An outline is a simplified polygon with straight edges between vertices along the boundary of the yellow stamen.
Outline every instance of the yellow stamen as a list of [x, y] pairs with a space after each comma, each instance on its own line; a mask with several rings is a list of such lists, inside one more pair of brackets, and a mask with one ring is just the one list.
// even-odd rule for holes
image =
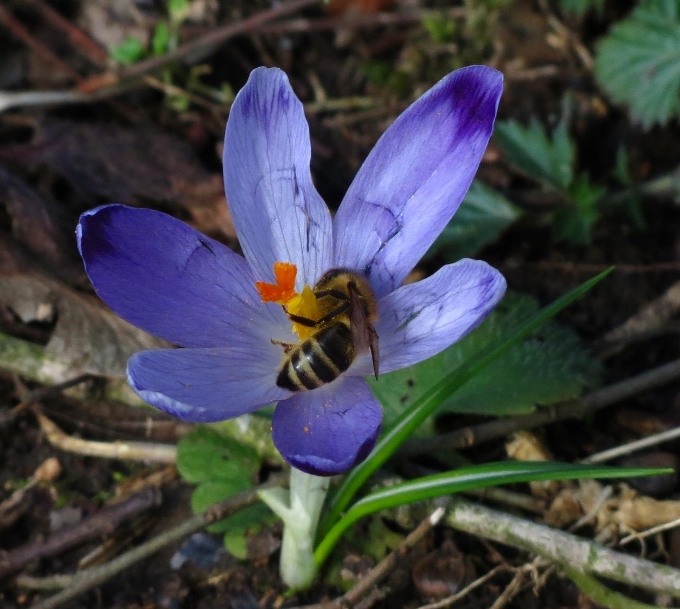
[[[310, 286], [306, 285], [301, 293], [297, 293], [294, 288], [297, 269], [294, 264], [277, 262], [274, 265], [274, 275], [277, 283], [256, 282], [256, 287], [261, 297], [263, 302], [273, 302], [284, 306], [287, 313], [313, 321], [318, 320], [323, 314], [320, 309], [317, 298]], [[291, 320], [293, 330], [299, 337], [302, 342], [315, 333], [316, 328], [296, 322]]]

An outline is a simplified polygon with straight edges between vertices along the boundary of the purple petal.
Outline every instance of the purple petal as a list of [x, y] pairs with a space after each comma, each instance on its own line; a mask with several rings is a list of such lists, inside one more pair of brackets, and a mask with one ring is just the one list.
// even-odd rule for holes
[[352, 268], [364, 273], [370, 280], [379, 298], [399, 286], [457, 210], [472, 181], [490, 137], [503, 85], [502, 75], [494, 69], [484, 66], [473, 66], [455, 71], [443, 79], [408, 108], [381, 137], [361, 168], [345, 197], [334, 219], [335, 257], [334, 266]]
[[129, 360], [127, 374], [129, 383], [142, 399], [158, 409], [185, 420], [196, 422], [211, 422], [225, 420], [254, 410], [289, 396], [290, 392], [278, 388], [275, 383], [276, 370], [280, 363], [280, 351], [271, 344], [261, 349], [175, 349], [144, 351], [136, 354]]
[[119, 315], [134, 325], [173, 343], [188, 347], [203, 347], [249, 345], [277, 336], [281, 331], [283, 317], [276, 308], [263, 305], [254, 285], [253, 274], [244, 258], [173, 217], [153, 210], [132, 208], [120, 205], [109, 205], [82, 214], [77, 230], [78, 244], [87, 272], [99, 296]]
[[232, 106], [225, 136], [224, 157], [224, 177], [226, 194], [243, 251], [260, 280], [273, 281], [273, 262], [290, 262], [298, 267], [297, 287], [300, 292], [305, 283], [313, 285], [320, 275], [329, 268], [332, 234], [330, 213], [313, 185], [310, 172], [311, 149], [308, 126], [302, 105], [295, 95], [285, 74], [279, 69], [258, 68], [252, 72], [247, 83], [237, 96]]
[[380, 431], [383, 410], [362, 378], [343, 376], [332, 383], [311, 391], [303, 391], [284, 401], [279, 402], [275, 410], [272, 422], [272, 437], [275, 445], [285, 460], [295, 467], [307, 473], [323, 476], [335, 475], [346, 471], [366, 458], [374, 446]]
[[[484, 262], [464, 259], [456, 263], [445, 266], [432, 276], [416, 283], [405, 285], [379, 301], [380, 318], [375, 325], [380, 341], [380, 372], [385, 373], [415, 364], [434, 355], [465, 336], [482, 322], [500, 300], [506, 289], [505, 279], [498, 271]], [[365, 376], [372, 373], [371, 358], [363, 354], [351, 367], [351, 373]]]

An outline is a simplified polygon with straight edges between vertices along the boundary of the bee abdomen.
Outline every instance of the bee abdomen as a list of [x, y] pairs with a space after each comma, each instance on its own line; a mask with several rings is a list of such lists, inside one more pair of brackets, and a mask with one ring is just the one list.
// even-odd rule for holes
[[280, 371], [277, 380], [277, 386], [293, 391], [315, 389], [334, 380], [349, 368], [356, 355], [349, 327], [342, 323], [335, 323], [324, 328], [316, 334], [298, 346], [289, 356], [286, 362]]

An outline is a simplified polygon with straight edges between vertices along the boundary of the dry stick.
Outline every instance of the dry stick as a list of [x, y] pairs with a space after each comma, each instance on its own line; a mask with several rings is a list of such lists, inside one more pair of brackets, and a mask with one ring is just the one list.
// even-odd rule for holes
[[258, 492], [262, 489], [286, 485], [289, 476], [280, 473], [256, 488], [245, 491], [213, 506], [202, 514], [195, 515], [179, 525], [163, 533], [143, 544], [121, 555], [115, 559], [103, 565], [80, 572], [73, 576], [66, 589], [34, 605], [34, 609], [53, 609], [75, 598], [81, 594], [103, 583], [112, 577], [125, 570], [158, 551], [167, 545], [199, 531], [206, 526], [254, 504], [259, 501]]
[[424, 520], [387, 556], [358, 582], [356, 586], [342, 596], [329, 602], [307, 605], [295, 609], [344, 609], [354, 606], [371, 593], [377, 583], [393, 571], [398, 562], [402, 558], [406, 551], [412, 548], [423, 539], [428, 532], [441, 520], [445, 513], [444, 508], [439, 507], [429, 517]]
[[471, 592], [485, 583], [494, 577], [500, 572], [509, 570], [505, 565], [499, 565], [458, 592], [448, 597], [436, 602], [419, 607], [418, 609], [444, 609], [471, 593]]
[[39, 424], [50, 444], [62, 450], [82, 455], [127, 460], [137, 460], [171, 464], [176, 462], [177, 449], [176, 445], [146, 442], [125, 442], [121, 441], [109, 442], [91, 441], [69, 436], [47, 417], [41, 414], [37, 414]]
[[43, 0], [24, 0], [29, 4], [39, 13], [46, 22], [62, 31], [69, 41], [71, 45], [75, 48], [92, 63], [99, 67], [104, 67], [110, 59], [107, 50], [82, 30], [73, 24], [50, 6]]
[[494, 540], [498, 542], [535, 553], [560, 565], [567, 565], [581, 573], [592, 574], [658, 593], [666, 593], [680, 598], [680, 570], [612, 550], [596, 542], [584, 539], [544, 525], [535, 523], [455, 497], [446, 520], [447, 525], [470, 534]]
[[36, 53], [49, 61], [72, 79], [77, 81], [81, 78], [79, 74], [59, 57], [48, 47], [33, 37], [19, 21], [5, 8], [0, 5], [0, 24], [4, 26], [15, 36], [21, 40]]
[[450, 9], [442, 15], [442, 11], [430, 11], [422, 10], [391, 13], [364, 13], [348, 14], [338, 17], [307, 19], [294, 19], [275, 23], [265, 24], [257, 28], [257, 34], [283, 34], [324, 30], [333, 30], [371, 28], [395, 25], [409, 25], [422, 23], [423, 19], [429, 17], [444, 17], [455, 19], [465, 18], [466, 9], [460, 7]]
[[89, 78], [80, 82], [75, 90], [71, 90], [0, 92], [0, 112], [14, 107], [85, 103], [108, 98], [143, 85], [141, 77], [159, 69], [174, 61], [183, 59], [197, 62], [210, 53], [214, 47], [225, 42], [230, 38], [256, 29], [267, 22], [321, 2], [321, 0], [294, 0], [257, 14], [236, 23], [214, 30], [200, 38], [180, 46], [164, 55], [144, 60], [115, 72], [106, 72]]
[[104, 508], [94, 515], [75, 525], [58, 531], [45, 542], [33, 543], [2, 554], [0, 558], [0, 578], [5, 577], [19, 570], [33, 560], [54, 555], [81, 544], [97, 536], [112, 534], [120, 523], [161, 503], [161, 495], [157, 488], [148, 488], [109, 507]]
[[591, 393], [579, 399], [541, 410], [533, 414], [510, 418], [494, 420], [490, 422], [425, 439], [408, 440], [398, 452], [400, 457], [429, 453], [433, 451], [467, 447], [507, 435], [516, 431], [534, 428], [544, 424], [566, 419], [579, 417], [641, 392], [680, 378], [680, 359], [674, 361], [636, 376]]
[[219, 28], [208, 33], [198, 39], [184, 44], [160, 56], [143, 60], [116, 72], [111, 72], [96, 76], [78, 87], [82, 90], [91, 90], [92, 85], [99, 89], [100, 83], [115, 84], [127, 79], [135, 79], [162, 68], [172, 62], [190, 58], [192, 63], [199, 61], [212, 52], [214, 48], [237, 34], [241, 34], [256, 29], [267, 22], [310, 6], [320, 4], [321, 0], [292, 0], [291, 2], [280, 4], [271, 9], [263, 11], [236, 23]]
[[600, 463], [623, 456], [627, 456], [634, 452], [648, 448], [680, 437], [680, 426], [621, 445], [612, 448], [592, 455], [580, 461], [582, 463]]

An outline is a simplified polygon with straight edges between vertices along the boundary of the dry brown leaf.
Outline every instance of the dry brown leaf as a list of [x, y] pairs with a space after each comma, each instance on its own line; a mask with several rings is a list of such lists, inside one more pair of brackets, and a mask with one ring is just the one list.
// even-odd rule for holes
[[66, 268], [76, 270], [75, 256], [76, 250], [73, 227], [68, 227], [60, 207], [53, 201], [49, 201], [19, 178], [0, 166], [0, 203], [5, 209], [7, 215], [11, 220], [11, 229], [13, 238], [23, 245], [27, 253], [33, 254], [50, 269], [62, 271]]
[[129, 129], [110, 124], [94, 124], [55, 120], [49, 120], [43, 124], [30, 144], [12, 149], [13, 153], [32, 165], [45, 165], [68, 182], [84, 201], [91, 201], [92, 207], [100, 203], [121, 203], [136, 206], [147, 205], [151, 202], [171, 204], [191, 215], [196, 228], [214, 237], [235, 240], [235, 233], [226, 204], [221, 174], [207, 171], [199, 161], [189, 145], [177, 137], [150, 129]]
[[36, 321], [55, 324], [46, 347], [46, 353], [64, 364], [63, 376], [70, 378], [82, 373], [88, 373], [112, 376], [124, 376], [127, 358], [137, 351], [168, 346], [164, 342], [132, 326], [102, 306], [94, 299], [76, 292], [45, 276], [34, 272], [0, 277], [0, 301], [13, 310], [24, 323]]

